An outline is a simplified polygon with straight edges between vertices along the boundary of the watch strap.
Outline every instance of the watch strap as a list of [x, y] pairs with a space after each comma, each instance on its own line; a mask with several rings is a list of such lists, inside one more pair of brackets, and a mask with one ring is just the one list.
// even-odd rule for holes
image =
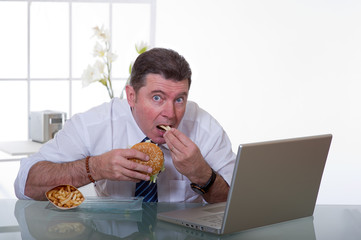
[[210, 188], [213, 184], [215, 181], [216, 177], [216, 173], [211, 167], [212, 172], [211, 176], [205, 185], [201, 186], [197, 184], [193, 183], [190, 184], [191, 188], [196, 192], [202, 194], [204, 194], [208, 192]]

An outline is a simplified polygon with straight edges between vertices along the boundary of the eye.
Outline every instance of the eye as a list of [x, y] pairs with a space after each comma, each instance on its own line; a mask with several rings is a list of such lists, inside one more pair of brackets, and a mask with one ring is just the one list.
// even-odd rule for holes
[[184, 98], [182, 97], [176, 99], [176, 103], [183, 103], [184, 102]]
[[156, 96], [153, 96], [153, 100], [156, 101], [160, 101], [161, 99], [162, 98], [158, 95], [154, 95]]

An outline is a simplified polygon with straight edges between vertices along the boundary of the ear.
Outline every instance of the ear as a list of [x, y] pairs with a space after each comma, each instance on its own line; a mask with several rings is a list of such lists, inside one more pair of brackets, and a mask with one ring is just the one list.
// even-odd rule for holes
[[133, 87], [129, 85], [127, 85], [125, 90], [126, 90], [127, 99], [128, 103], [131, 106], [129, 107], [134, 107], [136, 99], [136, 94]]

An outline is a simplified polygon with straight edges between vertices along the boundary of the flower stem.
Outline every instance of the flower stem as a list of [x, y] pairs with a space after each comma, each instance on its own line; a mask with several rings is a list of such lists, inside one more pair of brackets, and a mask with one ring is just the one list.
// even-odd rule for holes
[[[107, 85], [108, 93], [111, 100], [114, 96], [112, 84], [111, 77], [112, 64], [111, 63], [108, 56], [105, 56], [105, 61], [107, 68], [108, 72], [107, 81], [108, 83]], [[107, 52], [108, 54], [110, 51], [110, 43], [109, 45], [106, 41], [105, 43]]]

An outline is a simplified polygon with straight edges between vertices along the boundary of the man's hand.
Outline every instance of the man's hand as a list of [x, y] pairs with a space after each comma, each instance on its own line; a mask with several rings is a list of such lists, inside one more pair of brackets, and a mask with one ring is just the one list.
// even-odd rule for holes
[[152, 168], [148, 166], [144, 165], [129, 160], [127, 159], [134, 158], [139, 159], [145, 161], [149, 161], [149, 156], [137, 150], [133, 149], [115, 149], [108, 152], [98, 156], [91, 157], [89, 160], [89, 164], [92, 177], [96, 180], [105, 179], [120, 181], [129, 181], [138, 182], [141, 180], [149, 181], [150, 177], [140, 172], [152, 173]]
[[[210, 178], [212, 174], [211, 168], [205, 160], [202, 155], [197, 145], [190, 139], [177, 129], [172, 128], [172, 129], [167, 131], [164, 135], [164, 138], [170, 150], [174, 165], [179, 172], [184, 175], [192, 182], [202, 186], [206, 184]], [[208, 202], [213, 203], [226, 201], [228, 196], [229, 186], [222, 176], [221, 177], [218, 173], [215, 181], [207, 193], [201, 196]]]
[[[55, 163], [47, 161], [42, 161], [37, 163], [32, 166], [29, 172], [25, 188], [25, 195], [36, 200], [45, 200], [45, 192], [53, 187], [62, 184], [67, 184], [79, 187], [86, 185], [90, 182], [85, 165], [85, 159], [63, 163]], [[128, 158], [136, 158], [141, 160], [148, 161], [149, 157], [145, 154], [134, 149], [115, 149], [101, 155], [92, 157], [89, 158], [90, 175], [97, 181], [103, 179], [118, 180], [138, 182], [141, 180], [150, 180], [149, 176], [140, 172], [152, 172], [151, 168], [147, 166], [128, 160]]]
[[177, 129], [173, 128], [164, 134], [164, 138], [170, 150], [174, 165], [179, 172], [184, 175], [192, 182], [197, 183], [201, 185], [206, 183], [211, 175], [211, 170], [208, 164], [204, 159], [197, 145], [190, 139]]

